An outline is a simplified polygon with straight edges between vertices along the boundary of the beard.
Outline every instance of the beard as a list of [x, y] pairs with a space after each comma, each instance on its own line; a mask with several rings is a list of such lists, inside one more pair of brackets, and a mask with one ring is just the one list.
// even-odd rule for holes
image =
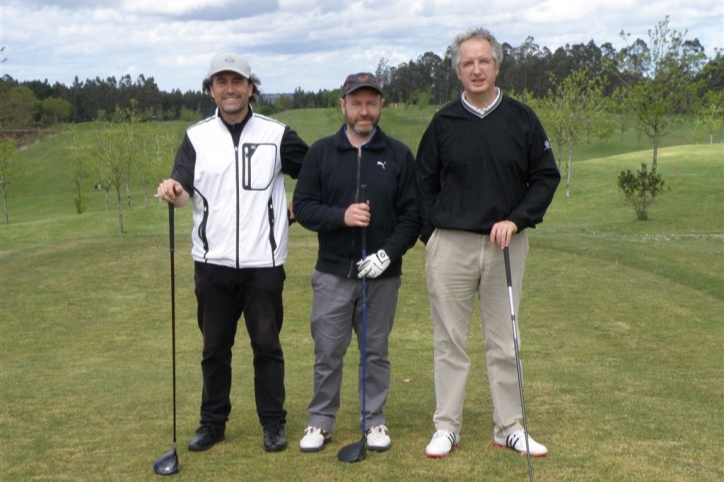
[[[358, 116], [353, 118], [346, 115], [346, 119], [348, 126], [352, 128], [358, 135], [365, 136], [373, 133], [377, 127], [380, 117], [374, 117], [369, 115], [367, 116]], [[360, 125], [360, 121], [365, 121], [369, 123], [365, 125]]]

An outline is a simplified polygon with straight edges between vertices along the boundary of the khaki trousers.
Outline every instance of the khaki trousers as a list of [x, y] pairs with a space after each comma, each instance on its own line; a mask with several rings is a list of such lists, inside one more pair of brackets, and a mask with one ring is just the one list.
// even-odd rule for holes
[[[503, 251], [490, 243], [488, 236], [463, 231], [436, 229], [426, 246], [426, 274], [434, 336], [434, 365], [436, 400], [436, 409], [433, 419], [436, 430], [444, 429], [456, 433], [460, 433], [465, 392], [470, 363], [466, 348], [475, 294], [480, 297], [480, 313], [485, 343], [486, 364], [492, 402], [495, 435], [505, 436], [521, 428], [519, 421], [522, 417], [521, 402], [519, 394], [511, 318]], [[525, 260], [528, 252], [527, 235], [523, 232], [513, 236], [509, 247], [514, 303], [516, 314], [520, 302]]]

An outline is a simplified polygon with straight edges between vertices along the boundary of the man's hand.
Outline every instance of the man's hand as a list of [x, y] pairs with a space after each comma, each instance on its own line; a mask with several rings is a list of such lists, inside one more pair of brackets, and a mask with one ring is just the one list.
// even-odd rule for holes
[[518, 230], [517, 226], [511, 221], [502, 221], [495, 224], [491, 230], [490, 237], [490, 241], [491, 245], [497, 245], [501, 250], [509, 246], [513, 234], [516, 234]]
[[181, 207], [187, 203], [190, 198], [180, 183], [172, 179], [166, 179], [160, 183], [157, 189], [157, 193], [158, 197], [170, 204], [173, 204], [177, 207]]
[[375, 278], [382, 274], [389, 265], [391, 261], [384, 250], [380, 250], [376, 253], [368, 256], [357, 263], [358, 269], [358, 278], [368, 277], [369, 278]]
[[345, 212], [344, 217], [344, 222], [347, 227], [368, 227], [370, 220], [370, 209], [368, 203], [356, 203], [349, 206]]

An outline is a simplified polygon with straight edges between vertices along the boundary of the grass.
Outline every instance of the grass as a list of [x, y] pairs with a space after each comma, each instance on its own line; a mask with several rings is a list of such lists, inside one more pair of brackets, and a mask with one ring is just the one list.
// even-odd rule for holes
[[[650, 150], [594, 157], [575, 163], [571, 198], [560, 188], [543, 225], [529, 233], [531, 253], [527, 264], [523, 303], [519, 314], [526, 402], [531, 433], [550, 448], [549, 457], [533, 461], [536, 481], [694, 481], [723, 479], [721, 421], [724, 417], [721, 347], [724, 343], [724, 151], [721, 145], [682, 145], [662, 148], [659, 167], [670, 189], [650, 211], [650, 221], [639, 223], [614, 186], [619, 171], [650, 161]], [[103, 194], [93, 191], [88, 213], [74, 215], [69, 180], [64, 177], [67, 137], [61, 134], [22, 153], [34, 166], [34, 175], [13, 185], [9, 226], [0, 226], [0, 429], [5, 441], [0, 456], [0, 481], [158, 481], [150, 465], [171, 447], [171, 381], [168, 230], [166, 207], [153, 201], [146, 210], [135, 192], [135, 208], [125, 214], [126, 233], [119, 237], [114, 206], [106, 213]], [[196, 326], [190, 248], [190, 210], [178, 210], [176, 239], [178, 430], [181, 481], [232, 480], [362, 481], [371, 480], [527, 480], [525, 457], [491, 447], [492, 420], [478, 317], [474, 317], [469, 344], [472, 366], [467, 390], [461, 448], [444, 460], [427, 460], [423, 451], [433, 431], [432, 336], [424, 277], [424, 248], [419, 244], [407, 254], [396, 322], [391, 341], [393, 380], [386, 414], [393, 438], [393, 449], [356, 465], [337, 462], [336, 451], [358, 438], [354, 345], [349, 351], [335, 441], [319, 454], [302, 454], [297, 450], [312, 389], [313, 347], [308, 325], [311, 296], [309, 278], [316, 256], [316, 236], [297, 225], [292, 226], [285, 292], [285, 325], [282, 335], [287, 364], [288, 451], [271, 455], [263, 452], [253, 402], [250, 350], [243, 330], [238, 335], [234, 363], [233, 408], [225, 442], [204, 454], [189, 453], [185, 447], [197, 424], [201, 382], [199, 365], [201, 338]], [[385, 129], [413, 144], [426, 123], [416, 109], [388, 111]], [[329, 120], [309, 111], [294, 112], [292, 124], [306, 140], [332, 131]]]

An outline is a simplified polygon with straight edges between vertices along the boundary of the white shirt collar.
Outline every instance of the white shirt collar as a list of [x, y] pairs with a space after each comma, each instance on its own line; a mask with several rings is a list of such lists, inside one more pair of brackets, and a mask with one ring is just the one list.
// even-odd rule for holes
[[500, 102], [501, 98], [501, 92], [499, 88], [495, 86], [496, 92], [496, 97], [492, 103], [486, 107], [482, 108], [478, 108], [474, 106], [467, 101], [465, 97], [465, 92], [462, 93], [461, 97], [463, 104], [467, 109], [480, 117], [484, 117], [491, 111], [495, 109]]

